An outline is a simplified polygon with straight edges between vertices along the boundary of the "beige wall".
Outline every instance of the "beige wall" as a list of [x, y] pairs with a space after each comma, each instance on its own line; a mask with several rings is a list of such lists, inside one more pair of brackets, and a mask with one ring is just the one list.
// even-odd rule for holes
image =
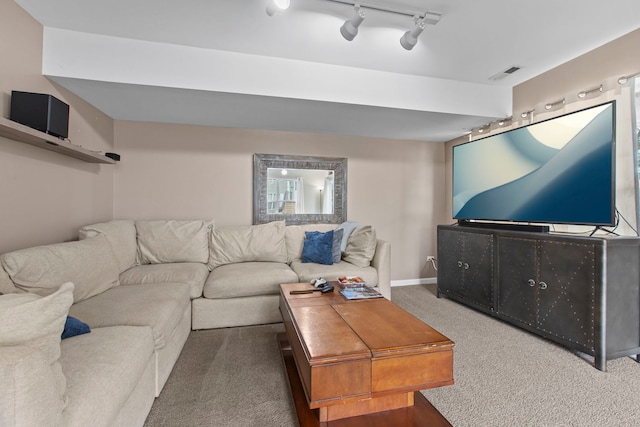
[[[91, 164], [29, 145], [0, 137], [0, 253], [31, 246], [56, 242], [77, 238], [77, 230], [81, 225], [112, 218], [114, 166]], [[9, 118], [11, 89], [52, 94], [70, 105], [69, 137], [71, 142], [92, 150], [111, 151], [113, 147], [113, 121], [97, 110], [42, 76], [41, 69], [42, 47], [42, 26], [34, 20], [12, 0], [0, 0], [0, 51], [2, 55], [0, 62], [0, 116]]]
[[575, 97], [578, 92], [604, 83], [606, 86], [615, 87], [617, 78], [623, 76], [640, 72], [640, 56], [638, 52], [640, 45], [640, 29], [639, 29], [540, 75], [514, 87], [513, 94], [513, 112], [515, 116], [536, 106], [559, 99], [566, 95], [568, 97]]
[[122, 155], [122, 161], [117, 166], [115, 181], [115, 218], [153, 219], [158, 218], [212, 218], [220, 225], [252, 224], [252, 182], [253, 153], [261, 153], [344, 157], [348, 158], [348, 219], [374, 225], [380, 238], [390, 241], [392, 250], [392, 280], [413, 279], [435, 275], [433, 271], [423, 270], [427, 255], [435, 255], [435, 225], [442, 221], [444, 190], [443, 144], [310, 134], [117, 121], [115, 125], [116, 152]]

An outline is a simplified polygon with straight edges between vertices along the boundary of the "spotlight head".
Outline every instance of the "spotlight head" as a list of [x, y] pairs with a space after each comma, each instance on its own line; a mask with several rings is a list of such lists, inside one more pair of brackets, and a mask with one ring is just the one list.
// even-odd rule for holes
[[416, 28], [405, 33], [400, 40], [400, 43], [404, 49], [409, 50], [413, 49], [417, 43], [417, 39], [420, 34], [425, 30], [426, 24], [424, 20], [416, 20]]
[[621, 77], [617, 80], [618, 84], [623, 85], [627, 83], [628, 79], [628, 77], [624, 76], [625, 77]]
[[270, 0], [266, 8], [266, 13], [270, 16], [272, 16], [277, 12], [288, 9], [290, 5], [290, 0]]
[[565, 105], [565, 100], [563, 97], [563, 99], [553, 102], [548, 103], [543, 107], [547, 110], [550, 110], [559, 108], [561, 106]]
[[350, 20], [345, 21], [345, 23], [341, 26], [340, 31], [341, 34], [346, 40], [351, 41], [357, 36], [358, 32], [358, 28], [363, 21], [365, 19], [366, 15], [365, 11], [358, 7], [355, 8], [356, 15]]

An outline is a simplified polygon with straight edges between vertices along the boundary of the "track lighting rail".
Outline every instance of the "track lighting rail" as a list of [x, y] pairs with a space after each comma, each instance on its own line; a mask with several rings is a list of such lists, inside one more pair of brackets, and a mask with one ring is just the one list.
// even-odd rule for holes
[[[425, 29], [427, 25], [435, 25], [440, 21], [442, 14], [438, 12], [428, 11], [423, 12], [404, 9], [400, 9], [368, 2], [345, 0], [325, 0], [328, 1], [349, 5], [353, 7], [355, 13], [353, 18], [347, 20], [340, 28], [341, 35], [348, 41], [353, 41], [358, 34], [358, 29], [366, 17], [366, 13], [364, 9], [370, 9], [389, 13], [402, 15], [413, 18], [415, 27], [405, 32], [400, 41], [401, 46], [407, 50], [411, 50], [416, 46], [419, 36]], [[270, 17], [279, 11], [286, 10], [290, 4], [291, 0], [270, 0], [267, 5], [266, 12]]]
[[381, 11], [391, 13], [402, 15], [410, 17], [416, 17], [416, 16], [420, 19], [428, 19], [432, 18], [432, 15], [436, 15], [439, 17], [440, 14], [432, 12], [413, 11], [411, 10], [394, 8], [386, 6], [373, 3], [359, 1], [341, 0], [325, 0], [328, 1], [350, 5], [355, 7], [358, 6], [363, 8]]

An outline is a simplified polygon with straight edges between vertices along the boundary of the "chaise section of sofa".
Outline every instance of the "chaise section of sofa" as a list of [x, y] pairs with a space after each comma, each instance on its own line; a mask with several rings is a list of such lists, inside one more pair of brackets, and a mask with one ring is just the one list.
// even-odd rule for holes
[[68, 399], [68, 404], [63, 413], [65, 427], [75, 427], [142, 426], [153, 404], [155, 393], [155, 365], [152, 329], [146, 326], [114, 326], [110, 327], [92, 328], [90, 333], [69, 338], [62, 341], [60, 359], [67, 382], [66, 395]]
[[[208, 272], [205, 259], [198, 263], [174, 263], [184, 268], [167, 269], [171, 262], [158, 264], [158, 270], [145, 271], [146, 265], [139, 265], [137, 233], [134, 221], [122, 220], [88, 226], [79, 232], [82, 240], [25, 249], [0, 256], [3, 269], [0, 278], [1, 292], [21, 295], [46, 296], [66, 281], [77, 283], [71, 290], [73, 303], [65, 312], [90, 325], [91, 333], [60, 341], [60, 333], [57, 338], [67, 390], [63, 421], [64, 426], [86, 426], [142, 425], [156, 396], [160, 393], [179, 355], [191, 329], [191, 296], [199, 296]], [[142, 268], [132, 278], [143, 283], [122, 285], [119, 278], [122, 272]], [[164, 245], [156, 255], [163, 256], [171, 252], [171, 245]], [[147, 252], [142, 259], [150, 259], [154, 252]], [[206, 245], [209, 231], [205, 225], [204, 233]], [[180, 247], [177, 252], [184, 256], [184, 248]]]
[[92, 329], [116, 326], [148, 326], [152, 332], [153, 342], [155, 385], [154, 392], [156, 396], [160, 393], [182, 349], [191, 328], [191, 309], [188, 285], [181, 283], [159, 283], [140, 285], [121, 285], [89, 299], [74, 304], [69, 311], [70, 315], [88, 324]]
[[115, 253], [119, 253], [118, 263], [120, 268], [119, 277], [120, 286], [95, 297], [91, 300], [74, 305], [71, 309], [72, 316], [84, 319], [90, 326], [147, 325], [153, 330], [156, 384], [155, 389], [156, 397], [161, 392], [181, 351], [191, 329], [191, 300], [200, 297], [209, 271], [207, 263], [209, 255], [208, 242], [212, 222], [201, 220], [118, 220], [84, 227], [80, 230], [80, 238], [106, 237]]

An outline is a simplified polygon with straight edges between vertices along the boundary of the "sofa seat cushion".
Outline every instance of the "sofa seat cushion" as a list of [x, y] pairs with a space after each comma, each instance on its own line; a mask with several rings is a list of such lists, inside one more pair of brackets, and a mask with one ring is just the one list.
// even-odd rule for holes
[[112, 326], [150, 326], [153, 332], [153, 336], [156, 350], [163, 348], [190, 304], [190, 286], [182, 283], [158, 283], [159, 284], [124, 285], [114, 288], [89, 299], [73, 305], [69, 311], [70, 315], [88, 324], [92, 330], [96, 328]]
[[365, 282], [371, 286], [377, 286], [378, 282], [378, 277], [377, 270], [372, 267], [359, 267], [345, 261], [330, 265], [326, 265], [313, 263], [304, 263], [299, 261], [291, 262], [291, 268], [298, 276], [300, 282], [310, 282], [312, 279], [320, 277], [329, 280], [336, 280], [341, 276], [360, 276]]
[[94, 427], [111, 426], [125, 403], [136, 387], [148, 365], [153, 362], [153, 335], [150, 327], [115, 326], [93, 329], [91, 333], [70, 338], [62, 341], [60, 362], [67, 381], [67, 390], [68, 404], [63, 413], [66, 426], [90, 426]]
[[130, 285], [160, 283], [184, 283], [190, 285], [190, 298], [194, 299], [202, 296], [204, 284], [209, 274], [209, 270], [206, 264], [200, 263], [169, 263], [167, 264], [156, 264], [142, 265], [131, 268], [120, 275], [120, 283], [123, 285]]
[[274, 262], [245, 262], [220, 266], [211, 272], [205, 284], [203, 293], [206, 298], [218, 298], [216, 299], [278, 294], [280, 283], [298, 283], [298, 277], [287, 264]]

